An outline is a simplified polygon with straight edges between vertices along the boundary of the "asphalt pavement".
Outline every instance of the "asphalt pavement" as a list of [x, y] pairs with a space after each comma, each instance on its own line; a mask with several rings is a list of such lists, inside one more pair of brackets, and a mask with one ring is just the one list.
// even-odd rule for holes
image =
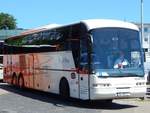
[[113, 100], [113, 102], [109, 104], [102, 102], [96, 101], [98, 102], [92, 102], [82, 101], [74, 99], [70, 99], [66, 100], [61, 99], [60, 96], [48, 93], [28, 89], [22, 90], [13, 86], [2, 83], [1, 85], [0, 83], [0, 113], [149, 113], [150, 111], [149, 106], [150, 108], [150, 100], [148, 99], [144, 100], [136, 99], [123, 99]]

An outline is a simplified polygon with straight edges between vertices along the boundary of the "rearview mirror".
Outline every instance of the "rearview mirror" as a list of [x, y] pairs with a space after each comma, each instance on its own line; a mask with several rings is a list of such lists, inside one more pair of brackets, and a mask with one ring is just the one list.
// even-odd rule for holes
[[146, 62], [146, 60], [145, 51], [143, 47], [142, 52], [144, 58], [144, 62]]

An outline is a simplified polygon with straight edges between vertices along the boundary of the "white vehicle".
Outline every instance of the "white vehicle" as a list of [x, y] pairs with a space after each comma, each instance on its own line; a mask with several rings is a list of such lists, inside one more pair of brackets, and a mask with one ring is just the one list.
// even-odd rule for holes
[[[110, 20], [97, 19], [93, 20], [85, 20], [78, 23], [62, 26], [51, 27], [38, 31], [34, 31], [17, 36], [6, 39], [5, 42], [7, 45], [4, 49], [4, 81], [10, 84], [17, 85], [22, 88], [23, 87], [31, 88], [48, 92], [59, 94], [64, 97], [71, 97], [80, 99], [85, 100], [111, 100], [117, 98], [125, 98], [144, 97], [146, 90], [146, 81], [144, 77], [143, 58], [139, 35], [139, 31], [138, 27], [130, 23], [114, 20]], [[128, 60], [129, 65], [118, 64], [117, 68], [114, 68], [114, 63], [119, 56], [119, 52], [124, 53], [124, 57]]]

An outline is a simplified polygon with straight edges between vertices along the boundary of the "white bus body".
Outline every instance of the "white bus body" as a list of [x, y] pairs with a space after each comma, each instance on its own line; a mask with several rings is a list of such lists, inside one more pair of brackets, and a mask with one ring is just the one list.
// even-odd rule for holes
[[0, 80], [3, 80], [3, 66], [0, 66]]
[[[143, 57], [139, 55], [141, 55], [141, 49], [137, 50], [137, 48], [141, 48], [138, 45], [136, 49], [135, 45], [133, 48], [133, 52], [129, 47], [130, 53], [131, 54], [127, 54], [131, 63], [129, 68], [120, 69], [108, 68], [108, 64], [111, 64], [108, 59], [110, 59], [107, 50], [102, 52], [103, 55], [100, 54], [101, 57], [97, 56], [102, 60], [94, 62], [94, 54], [87, 52], [90, 56], [88, 62], [92, 62], [88, 69], [93, 69], [90, 73], [89, 70], [82, 71], [77, 67], [74, 59], [79, 60], [74, 57], [73, 51], [60, 51], [56, 49], [57, 51], [34, 52], [34, 50], [29, 52], [21, 53], [12, 53], [6, 52], [4, 56], [4, 81], [11, 84], [18, 85], [21, 87], [25, 87], [40, 90], [57, 94], [66, 95], [71, 97], [80, 99], [85, 100], [109, 100], [117, 98], [125, 98], [144, 97], [146, 90], [146, 81], [144, 76], [143, 61]], [[103, 30], [103, 32], [108, 32], [114, 29], [118, 29], [114, 33], [120, 32], [120, 35], [125, 32], [124, 29], [126, 29], [129, 33], [133, 31], [139, 32], [138, 28], [134, 25], [130, 23], [113, 20], [104, 20], [98, 19], [96, 20], [87, 20], [79, 22], [86, 26], [87, 32], [91, 31], [91, 35], [84, 35], [83, 37], [90, 38], [92, 44], [96, 43], [94, 38], [98, 31], [92, 31], [96, 29]], [[100, 64], [104, 59], [107, 60], [107, 68], [98, 68], [96, 71], [93, 67], [93, 65]], [[111, 42], [115, 44], [112, 45], [112, 51], [117, 51], [115, 43], [112, 40], [122, 40], [118, 38], [116, 34], [116, 38], [112, 36]], [[48, 30], [59, 29], [66, 29], [70, 26], [74, 26], [75, 24], [70, 25], [52, 28], [46, 29]], [[139, 67], [132, 67], [133, 64], [132, 59], [138, 59]], [[135, 42], [135, 44], [139, 44], [139, 37], [131, 36], [133, 42]], [[10, 38], [4, 42], [9, 43], [9, 39], [15, 40], [17, 38]], [[71, 27], [71, 33], [75, 36], [73, 31], [74, 27]], [[93, 49], [89, 49], [86, 51], [98, 51]], [[79, 39], [71, 39], [69, 41], [76, 41]], [[81, 62], [80, 60], [80, 64], [88, 64], [85, 62]], [[100, 50], [104, 44], [100, 44]], [[100, 32], [99, 37], [101, 37], [101, 33]], [[126, 49], [125, 47], [120, 50]], [[138, 41], [136, 43], [136, 37]], [[65, 87], [67, 88], [62, 88], [61, 86]], [[125, 44], [121, 46], [126, 46]], [[117, 47], [120, 47], [119, 44]], [[65, 90], [66, 92], [61, 91]], [[113, 33], [110, 34], [113, 35]], [[102, 36], [105, 37], [105, 35]]]

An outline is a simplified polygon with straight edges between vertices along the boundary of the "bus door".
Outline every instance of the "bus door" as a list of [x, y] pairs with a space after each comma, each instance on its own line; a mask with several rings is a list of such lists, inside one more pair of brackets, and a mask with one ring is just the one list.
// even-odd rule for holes
[[80, 64], [79, 69], [79, 95], [80, 99], [89, 99], [89, 57], [88, 52], [89, 54], [88, 49], [88, 42], [87, 38], [83, 38], [85, 39], [81, 39], [80, 46], [80, 61], [79, 66]]

